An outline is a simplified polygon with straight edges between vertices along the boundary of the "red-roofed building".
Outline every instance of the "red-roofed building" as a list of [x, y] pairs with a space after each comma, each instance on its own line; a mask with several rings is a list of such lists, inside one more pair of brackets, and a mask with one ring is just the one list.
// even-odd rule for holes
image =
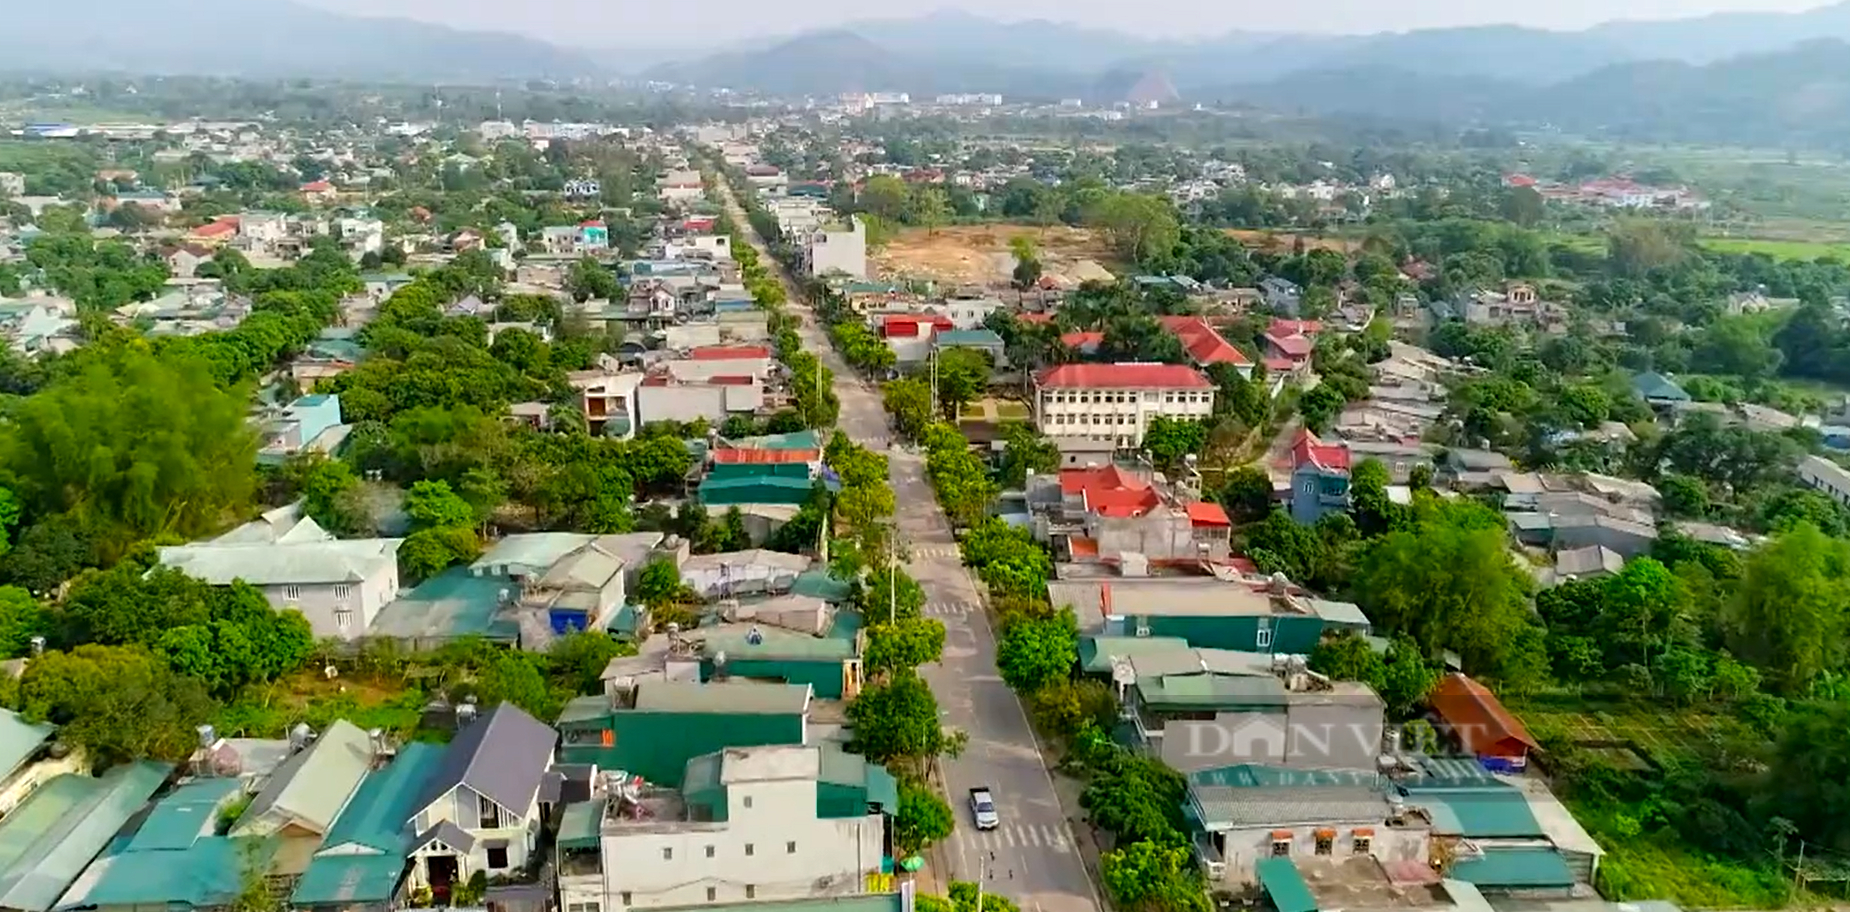
[[1179, 338], [1195, 364], [1203, 368], [1220, 363], [1230, 364], [1238, 368], [1243, 376], [1250, 378], [1253, 361], [1224, 338], [1217, 330], [1204, 319], [1197, 316], [1171, 315], [1158, 318], [1160, 323]]
[[338, 195], [338, 191], [332, 183], [325, 180], [318, 180], [300, 185], [300, 192], [304, 199], [311, 203], [319, 203], [333, 201]]
[[1503, 181], [1504, 186], [1512, 188], [1527, 187], [1534, 188], [1538, 182], [1536, 178], [1523, 173], [1504, 174]]
[[1268, 326], [1267, 332], [1281, 336], [1298, 335], [1313, 338], [1323, 329], [1322, 322], [1315, 320], [1305, 320], [1281, 318], [1274, 318]]
[[1061, 338], [1062, 344], [1083, 355], [1089, 355], [1096, 354], [1104, 338], [1104, 332], [1086, 331], [1076, 331], [1063, 334]]
[[928, 339], [933, 332], [954, 329], [954, 324], [949, 317], [937, 314], [889, 314], [882, 317], [881, 330], [882, 336], [889, 339]]
[[685, 357], [668, 362], [668, 371], [675, 379], [688, 382], [718, 383], [724, 377], [747, 378], [747, 382], [755, 382], [768, 378], [774, 362], [772, 350], [764, 346], [706, 346], [691, 349]]
[[1291, 447], [1291, 513], [1298, 522], [1308, 525], [1313, 524], [1324, 514], [1348, 510], [1351, 454], [1347, 446], [1340, 443], [1326, 443], [1308, 429], [1300, 430]]
[[1193, 488], [1180, 483], [1172, 487], [1143, 470], [1112, 464], [1100, 467], [1062, 469], [1054, 476], [1031, 476], [1027, 488], [1036, 534], [1073, 560], [1123, 560], [1127, 554], [1141, 555], [1151, 561], [1182, 561], [1221, 560], [1229, 554], [1231, 522], [1218, 504], [1195, 502]]
[[1457, 740], [1463, 749], [1476, 756], [1494, 771], [1519, 771], [1525, 768], [1529, 753], [1539, 749], [1536, 741], [1488, 689], [1462, 673], [1450, 673], [1441, 681], [1427, 700], [1437, 718], [1438, 727]]
[[1308, 369], [1311, 363], [1314, 344], [1312, 340], [1305, 335], [1293, 333], [1284, 334], [1268, 331], [1264, 336], [1265, 341], [1268, 370], [1277, 370], [1274, 364], [1285, 367], [1285, 372], [1292, 373], [1300, 372]]
[[1126, 448], [1140, 445], [1150, 420], [1158, 415], [1180, 419], [1204, 419], [1212, 415], [1215, 387], [1198, 369], [1185, 365], [1142, 363], [1113, 364], [1066, 364], [1047, 369], [1036, 377], [1034, 407], [1036, 423], [1042, 433], [1051, 437], [1079, 437], [1111, 440]]
[[207, 224], [194, 229], [186, 236], [188, 241], [214, 246], [225, 243], [237, 236], [240, 226], [240, 219], [236, 216], [223, 216]]
[[1015, 315], [1016, 320], [1022, 323], [1032, 325], [1038, 325], [1049, 324], [1053, 322], [1053, 315], [1048, 313], [1019, 313]]
[[758, 449], [718, 448], [712, 452], [711, 457], [714, 464], [765, 464], [810, 463], [820, 462], [821, 451], [813, 449], [796, 449], [784, 450], [764, 448]]

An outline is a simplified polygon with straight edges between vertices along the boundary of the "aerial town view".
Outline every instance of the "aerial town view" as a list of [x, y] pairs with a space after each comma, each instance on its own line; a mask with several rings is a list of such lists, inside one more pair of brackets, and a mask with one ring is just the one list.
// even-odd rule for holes
[[1850, 907], [1850, 7], [1797, 0], [1642, 0], [1616, 5], [1314, 0], [1275, 9], [1184, 0], [984, 8], [973, 0], [904, 0], [868, 7], [714, 0], [700, 9], [569, 0], [83, 0], [16, 5], [0, 28], [0, 912], [1749, 912]]

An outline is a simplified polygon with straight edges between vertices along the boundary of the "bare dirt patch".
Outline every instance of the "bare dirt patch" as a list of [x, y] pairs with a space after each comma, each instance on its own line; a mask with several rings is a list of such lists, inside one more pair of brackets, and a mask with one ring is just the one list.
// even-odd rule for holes
[[1338, 237], [1320, 237], [1262, 230], [1236, 229], [1223, 229], [1227, 235], [1236, 239], [1251, 250], [1276, 254], [1292, 254], [1300, 237], [1306, 250], [1318, 248], [1327, 249], [1348, 255], [1360, 251], [1360, 241]]
[[1044, 273], [1079, 281], [1109, 277], [1099, 274], [1114, 261], [1113, 254], [1104, 238], [1092, 230], [1060, 226], [1048, 228], [1015, 224], [985, 224], [942, 227], [933, 232], [920, 228], [902, 229], [885, 247], [869, 256], [877, 275], [885, 281], [922, 280], [961, 285], [1000, 285], [1009, 283], [1015, 262], [1008, 246], [1012, 237], [1023, 234], [1033, 239], [1040, 254]]

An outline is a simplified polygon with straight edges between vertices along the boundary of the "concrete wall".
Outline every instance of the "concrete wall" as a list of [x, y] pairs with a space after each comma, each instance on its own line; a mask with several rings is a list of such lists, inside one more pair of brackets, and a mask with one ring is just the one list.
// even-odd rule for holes
[[[1274, 830], [1291, 831], [1289, 855], [1301, 868], [1312, 867], [1320, 862], [1340, 863], [1354, 856], [1354, 829], [1360, 828], [1372, 830], [1368, 854], [1379, 861], [1427, 861], [1430, 855], [1431, 833], [1428, 827], [1388, 826], [1379, 821], [1330, 822], [1280, 827], [1250, 827], [1226, 831], [1222, 834], [1223, 858], [1226, 867], [1221, 882], [1230, 885], [1254, 883], [1256, 862], [1274, 854]], [[1336, 830], [1329, 855], [1317, 855], [1316, 830], [1325, 828]]]
[[[486, 871], [491, 877], [524, 867], [535, 846], [540, 814], [537, 793], [528, 807], [519, 811], [495, 808], [496, 826], [482, 827], [481, 797], [466, 786], [458, 786], [449, 793], [434, 800], [431, 805], [420, 811], [414, 823], [415, 830], [421, 834], [441, 821], [448, 820], [475, 838], [475, 844], [467, 855], [459, 856], [461, 868], [458, 879], [465, 883], [476, 870]], [[490, 867], [487, 852], [489, 841], [506, 842], [507, 866], [498, 868]], [[427, 883], [425, 867], [420, 863], [413, 868], [410, 876], [414, 883]]]
[[859, 279], [867, 279], [865, 228], [858, 217], [851, 217], [851, 229], [846, 231], [817, 231], [808, 245], [810, 276], [821, 276], [837, 272]]
[[395, 597], [399, 582], [397, 565], [395, 560], [383, 562], [378, 572], [364, 581], [352, 583], [286, 586], [280, 585], [261, 587], [266, 598], [276, 610], [298, 610], [307, 619], [316, 637], [352, 640], [363, 636], [380, 609]]
[[[1128, 446], [1140, 445], [1150, 419], [1158, 415], [1186, 419], [1204, 419], [1212, 416], [1214, 390], [1122, 391], [1117, 390], [1037, 389], [1034, 404], [1036, 425], [1042, 434], [1049, 436], [1072, 436], [1115, 439]], [[1134, 401], [1099, 401], [1100, 394], [1133, 393]]]
[[607, 833], [602, 840], [603, 908], [612, 910], [861, 893], [866, 875], [879, 870], [885, 827], [882, 815], [834, 819], [816, 819], [816, 783], [812, 781], [747, 782], [728, 787], [729, 822], [669, 828], [664, 832]]
[[1249, 763], [1304, 769], [1371, 769], [1378, 754], [1384, 725], [1381, 706], [1358, 703], [1283, 707], [1261, 710], [1220, 712], [1211, 720], [1168, 720], [1156, 745], [1159, 755], [1173, 768], [1185, 772]]

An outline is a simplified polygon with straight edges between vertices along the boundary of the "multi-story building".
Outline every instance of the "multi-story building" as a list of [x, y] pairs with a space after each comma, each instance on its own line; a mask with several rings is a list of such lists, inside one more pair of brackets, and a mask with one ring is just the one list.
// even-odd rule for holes
[[611, 782], [598, 800], [567, 806], [560, 830], [557, 867], [561, 908], [639, 909], [860, 894], [869, 890], [869, 877], [880, 873], [893, 852], [887, 825], [897, 806], [897, 784], [885, 769], [834, 746], [783, 745], [730, 748], [690, 759], [680, 789], [650, 788], [639, 777]]
[[809, 235], [806, 247], [806, 259], [809, 265], [809, 274], [813, 277], [840, 274], [859, 279], [867, 279], [865, 225], [857, 216], [850, 216], [848, 225], [822, 225]]
[[316, 637], [352, 640], [362, 636], [380, 609], [394, 598], [400, 583], [396, 555], [401, 539], [332, 540], [308, 535], [306, 540], [211, 542], [159, 548], [159, 561], [216, 586], [242, 581], [258, 588], [276, 610], [298, 610], [304, 615]]
[[643, 378], [641, 373], [596, 369], [569, 373], [568, 382], [580, 392], [580, 408], [585, 416], [589, 434], [627, 439], [633, 435], [640, 422], [636, 391]]
[[1212, 415], [1215, 390], [1213, 383], [1196, 368], [1183, 365], [1144, 363], [1068, 364], [1048, 369], [1035, 378], [1034, 420], [1041, 433], [1051, 437], [1088, 437], [1114, 440], [1120, 447], [1140, 446], [1151, 419], [1160, 416], [1176, 419], [1206, 419]]

